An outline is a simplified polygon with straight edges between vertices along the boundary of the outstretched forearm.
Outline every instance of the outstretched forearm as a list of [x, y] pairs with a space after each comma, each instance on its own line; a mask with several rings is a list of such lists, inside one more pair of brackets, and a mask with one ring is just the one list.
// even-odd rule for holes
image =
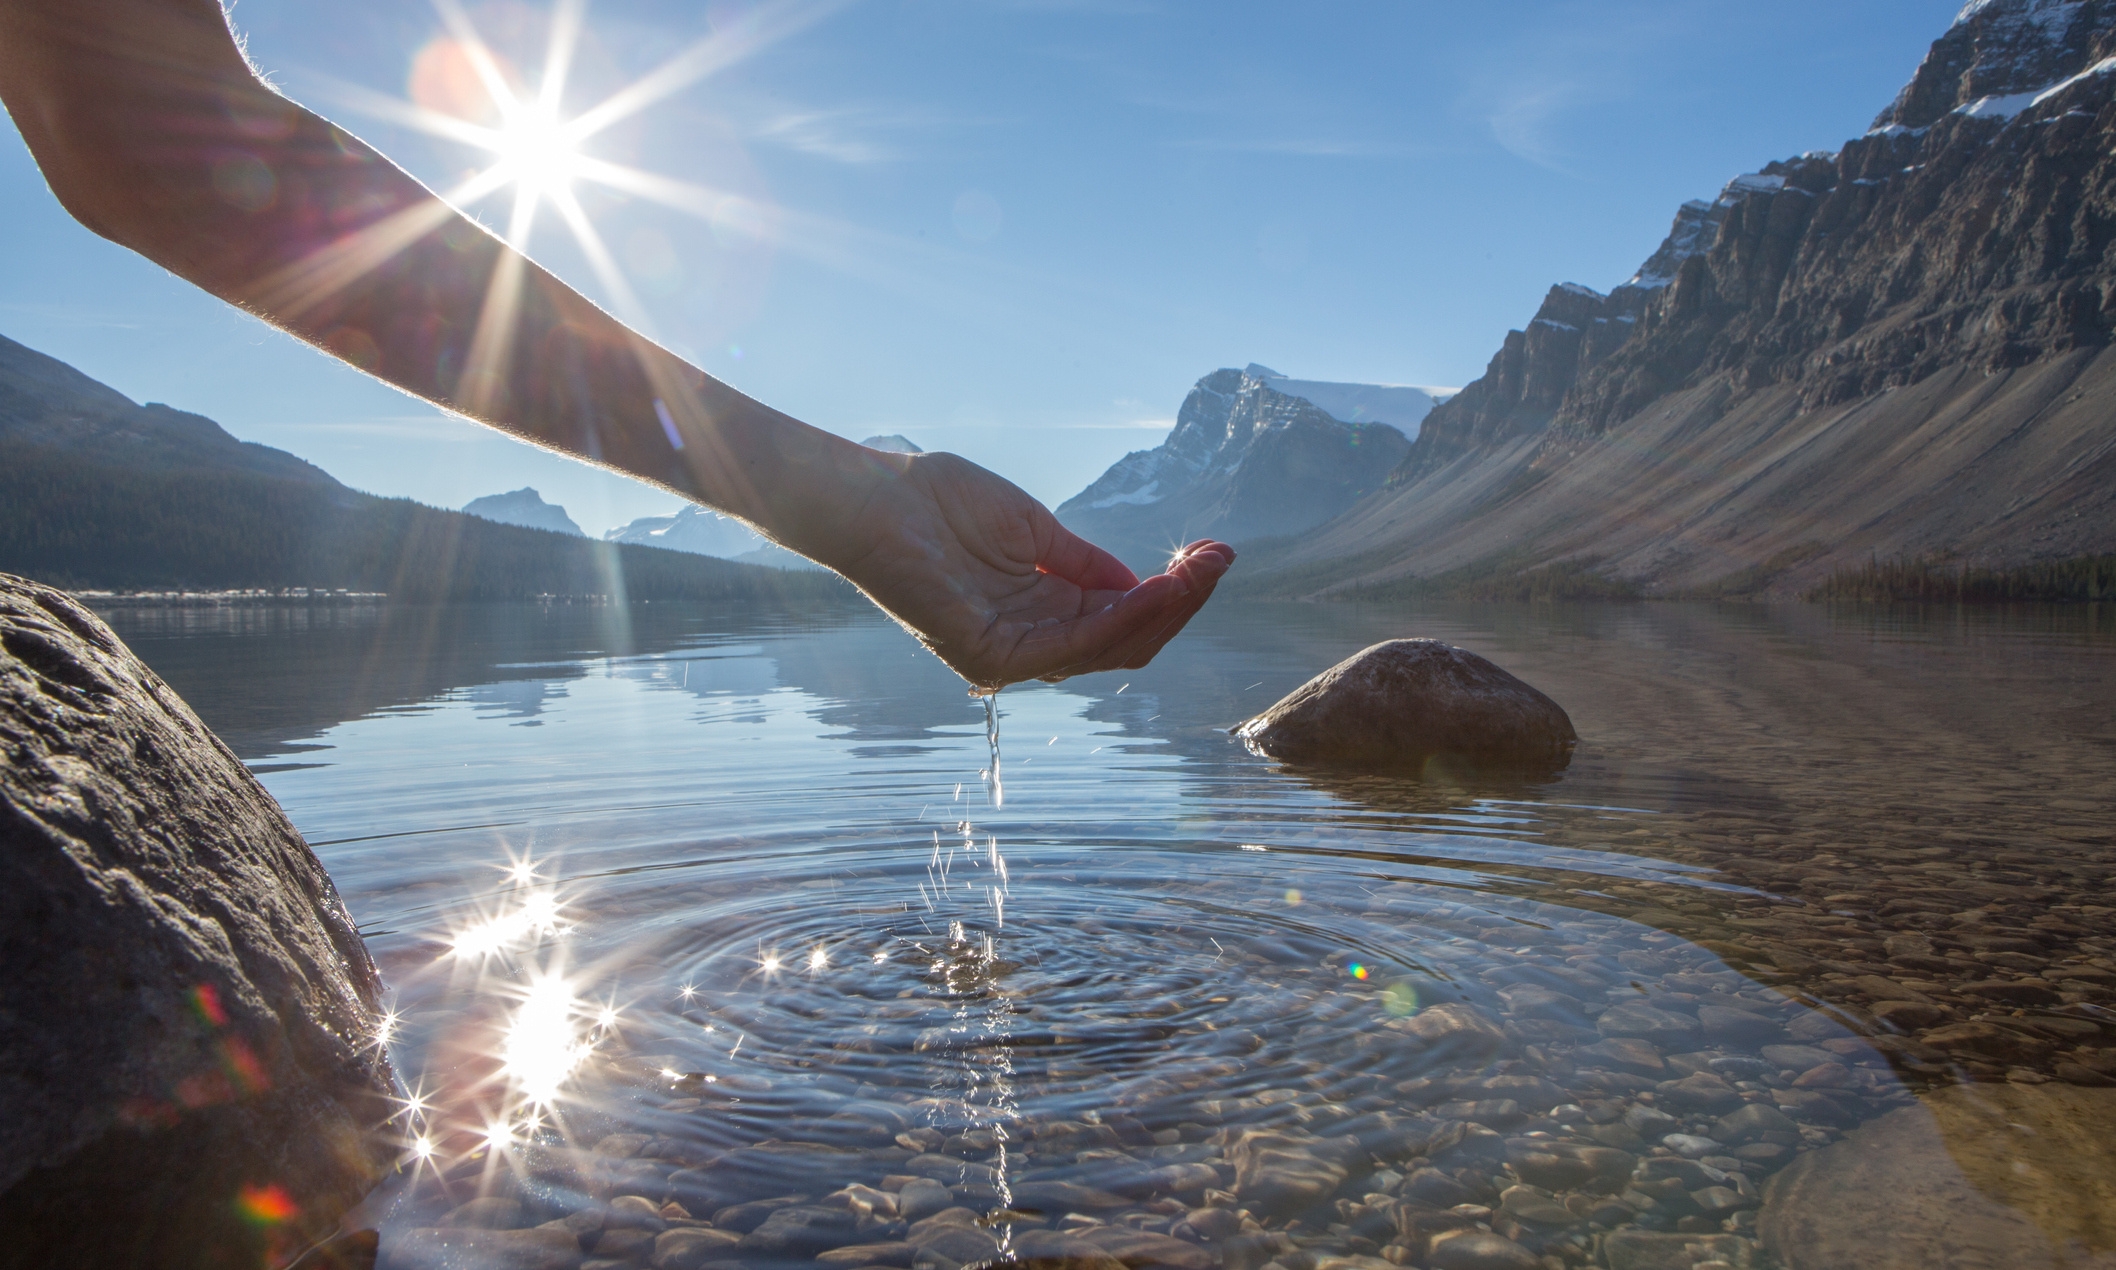
[[0, 94], [59, 198], [85, 224], [215, 294], [412, 394], [523, 439], [637, 477], [754, 522], [783, 542], [833, 564], [845, 557], [850, 516], [901, 464], [791, 419], [719, 383], [636, 333], [451, 207], [356, 137], [274, 92], [250, 69], [214, 0], [0, 0]]
[[1019, 488], [952, 455], [884, 455], [807, 426], [720, 384], [634, 332], [449, 206], [355, 137], [273, 92], [248, 66], [215, 0], [0, 0], [0, 95], [61, 201], [86, 225], [234, 304], [417, 396], [523, 439], [630, 475], [749, 520], [782, 543], [844, 573], [978, 688], [1146, 663], [1201, 606], [1234, 557], [1222, 543], [1197, 542], [1143, 584], [1118, 560], [1076, 537]]

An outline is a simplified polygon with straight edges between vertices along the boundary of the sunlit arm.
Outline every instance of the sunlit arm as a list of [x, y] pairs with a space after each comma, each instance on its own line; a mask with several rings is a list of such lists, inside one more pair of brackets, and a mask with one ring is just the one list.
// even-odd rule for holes
[[1219, 543], [1192, 544], [1164, 574], [1142, 583], [1116, 559], [1071, 534], [1017, 487], [950, 455], [888, 455], [853, 444], [752, 401], [650, 342], [465, 217], [351, 134], [271, 90], [251, 69], [215, 0], [0, 0], [0, 96], [60, 201], [85, 225], [222, 298], [419, 397], [520, 438], [630, 475], [750, 521], [778, 541], [844, 573], [978, 687], [1145, 663], [1202, 604], [1234, 555]]

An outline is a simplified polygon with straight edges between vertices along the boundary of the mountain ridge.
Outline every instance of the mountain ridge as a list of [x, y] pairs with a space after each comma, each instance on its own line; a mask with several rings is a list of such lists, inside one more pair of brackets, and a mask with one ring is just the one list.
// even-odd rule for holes
[[281, 450], [236, 440], [210, 419], [157, 404], [142, 405], [55, 359], [0, 336], [0, 570], [75, 589], [342, 589], [424, 600], [604, 595], [665, 599], [833, 601], [854, 594], [835, 574], [802, 575], [652, 548], [611, 544], [354, 491], [313, 465]]
[[1799, 595], [1832, 572], [1873, 557], [1927, 556], [2006, 566], [2116, 548], [2116, 366], [2109, 354], [2116, 299], [2116, 0], [1992, 0], [1966, 8], [1872, 130], [1834, 152], [1809, 152], [1735, 179], [1714, 202], [1685, 204], [1661, 249], [1632, 280], [1604, 297], [1586, 288], [1554, 287], [1528, 329], [1509, 333], [1484, 376], [1434, 411], [1387, 487], [1300, 540], [1251, 557], [1243, 588], [1283, 594], [1356, 593], [1474, 569], [1592, 566], [1649, 594], [1685, 594], [1742, 576], [1771, 595]]
[[499, 523], [549, 531], [579, 537], [586, 536], [561, 506], [545, 502], [537, 490], [530, 486], [501, 494], [489, 495], [472, 500], [461, 509], [463, 513]]
[[210, 419], [158, 403], [139, 404], [59, 360], [0, 335], [0, 440], [95, 456], [99, 461], [184, 469], [245, 471], [342, 490], [346, 488], [322, 469], [285, 451], [235, 438]]

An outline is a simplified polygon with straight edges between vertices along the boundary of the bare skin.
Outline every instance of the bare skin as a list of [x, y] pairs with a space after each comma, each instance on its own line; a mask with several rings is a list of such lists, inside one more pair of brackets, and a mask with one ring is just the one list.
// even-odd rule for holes
[[84, 226], [408, 393], [529, 442], [632, 476], [750, 522], [776, 541], [841, 572], [977, 689], [1146, 664], [1202, 606], [1235, 557], [1227, 545], [1203, 540], [1176, 552], [1167, 572], [1142, 581], [1114, 557], [1064, 529], [1044, 507], [1008, 481], [950, 454], [902, 455], [872, 451], [792, 419], [723, 385], [636, 333], [465, 217], [349, 133], [271, 90], [248, 65], [216, 0], [0, 0], [0, 96], [57, 197]]

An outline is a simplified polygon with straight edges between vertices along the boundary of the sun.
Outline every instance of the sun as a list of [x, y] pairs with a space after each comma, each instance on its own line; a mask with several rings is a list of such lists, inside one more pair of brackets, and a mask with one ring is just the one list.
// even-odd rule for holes
[[491, 147], [508, 180], [540, 199], [570, 197], [574, 180], [580, 175], [580, 148], [556, 113], [539, 102], [516, 108], [492, 139]]
[[[595, 153], [596, 142], [610, 127], [700, 83], [845, 7], [849, 0], [765, 0], [715, 24], [711, 33], [592, 103], [582, 104], [568, 82], [583, 34], [587, 0], [552, 0], [541, 67], [519, 67], [485, 41], [460, 0], [432, 0], [441, 29], [413, 55], [404, 97], [318, 76], [322, 94], [354, 112], [426, 133], [472, 152], [475, 162], [454, 185], [437, 187], [435, 196], [332, 239], [263, 281], [261, 291], [275, 312], [302, 314], [374, 271], [461, 213], [476, 217], [497, 202], [506, 207], [490, 228], [513, 249], [494, 269], [466, 357], [464, 409], [475, 416], [488, 405], [481, 394], [511, 355], [523, 276], [540, 223], [555, 218], [568, 230], [615, 316], [651, 340], [656, 326], [581, 199], [594, 186], [709, 222], [717, 238], [733, 234], [773, 249], [788, 248], [829, 267], [912, 286], [920, 279], [877, 264], [878, 255], [905, 247], [891, 238], [740, 192], [631, 167]], [[505, 11], [512, 27], [521, 7], [510, 3]]]
[[[592, 142], [606, 129], [795, 33], [840, 7], [840, 0], [782, 0], [726, 25], [586, 108], [568, 108], [569, 74], [583, 34], [586, 0], [554, 0], [541, 67], [535, 77], [523, 72], [486, 42], [459, 0], [433, 0], [443, 30], [414, 56], [408, 100], [337, 81], [326, 88], [343, 106], [483, 152], [479, 166], [457, 185], [439, 191], [442, 204], [466, 209], [498, 197], [512, 203], [499, 232], [517, 250], [527, 251], [543, 210], [555, 211], [580, 246], [624, 319], [637, 323], [645, 316], [578, 198], [578, 190], [592, 183], [734, 227], [771, 221], [770, 212], [733, 193], [628, 167], [591, 154]], [[408, 233], [379, 233], [376, 244], [351, 244], [344, 252], [369, 264], [396, 248]]]

